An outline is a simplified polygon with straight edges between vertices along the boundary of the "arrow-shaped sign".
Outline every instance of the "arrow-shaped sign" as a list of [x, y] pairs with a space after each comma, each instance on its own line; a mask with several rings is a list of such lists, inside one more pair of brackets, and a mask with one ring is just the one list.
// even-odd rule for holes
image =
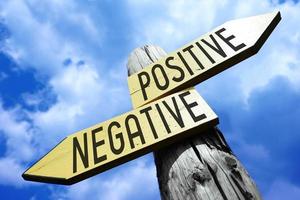
[[255, 54], [259, 50], [281, 19], [280, 12], [274, 12], [266, 14], [237, 20], [229, 21], [181, 48], [152, 64], [146, 67], [142, 70], [128, 77], [128, 84], [134, 109], [169, 94], [195, 85], [217, 74], [239, 62]]
[[218, 119], [216, 115], [201, 97], [194, 89], [187, 89], [164, 98], [157, 101], [104, 122], [93, 126], [73, 134], [67, 137], [63, 140], [47, 154], [31, 167], [23, 174], [23, 178], [27, 180], [63, 184], [72, 184], [128, 161], [181, 139], [192, 135], [201, 131], [209, 127], [217, 125]]

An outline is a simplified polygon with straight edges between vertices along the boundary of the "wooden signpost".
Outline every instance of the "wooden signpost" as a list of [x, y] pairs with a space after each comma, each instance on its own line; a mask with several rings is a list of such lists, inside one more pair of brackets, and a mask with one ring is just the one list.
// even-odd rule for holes
[[[154, 151], [154, 155], [159, 186], [162, 200], [177, 200], [220, 199], [228, 200], [255, 199], [261, 199], [255, 184], [243, 166], [235, 156], [228, 145], [220, 130], [215, 127], [211, 127], [204, 131], [200, 131], [194, 136], [168, 146], [159, 150]], [[143, 47], [135, 49], [131, 54], [127, 65], [130, 77], [132, 69], [138, 70], [150, 64], [167, 55], [164, 50], [159, 47], [151, 45], [147, 45]]]
[[192, 86], [209, 78], [256, 53], [261, 47], [281, 19], [279, 11], [248, 18], [230, 21], [170, 54], [166, 55], [163, 50], [157, 47], [147, 47], [135, 50], [129, 58], [128, 67], [128, 83], [134, 110], [75, 133], [69, 136], [63, 140], [47, 154], [31, 167], [22, 175], [25, 180], [63, 184], [72, 184], [116, 166], [154, 150], [161, 196], [164, 199], [261, 199], [255, 185], [241, 164], [234, 156], [220, 131], [215, 127], [218, 122], [217, 116]]

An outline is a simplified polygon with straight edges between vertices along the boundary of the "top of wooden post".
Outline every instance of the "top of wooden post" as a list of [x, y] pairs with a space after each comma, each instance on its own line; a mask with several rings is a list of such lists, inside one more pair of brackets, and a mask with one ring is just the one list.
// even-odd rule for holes
[[158, 46], [154, 45], [144, 45], [144, 46], [134, 49], [130, 54], [128, 58], [127, 66], [128, 72], [128, 76], [129, 76], [137, 72], [161, 58], [167, 55], [167, 54], [163, 49]]

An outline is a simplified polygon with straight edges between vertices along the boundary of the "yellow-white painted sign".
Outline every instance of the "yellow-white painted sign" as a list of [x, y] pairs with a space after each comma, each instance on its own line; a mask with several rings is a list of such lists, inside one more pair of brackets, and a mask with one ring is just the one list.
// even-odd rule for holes
[[281, 19], [280, 12], [274, 12], [266, 14], [227, 22], [208, 33], [152, 64], [146, 67], [142, 70], [128, 77], [128, 83], [133, 106], [135, 108], [139, 107], [171, 93], [190, 87], [207, 79], [243, 60], [255, 54], [261, 47]]
[[191, 88], [176, 93], [142, 107], [75, 133], [67, 137], [63, 140], [47, 154], [31, 167], [23, 174], [23, 178], [28, 180], [64, 184], [72, 184], [79, 181], [120, 164], [172, 143], [179, 139], [198, 133], [203, 129], [214, 126], [218, 123], [218, 119], [216, 115], [196, 91]]

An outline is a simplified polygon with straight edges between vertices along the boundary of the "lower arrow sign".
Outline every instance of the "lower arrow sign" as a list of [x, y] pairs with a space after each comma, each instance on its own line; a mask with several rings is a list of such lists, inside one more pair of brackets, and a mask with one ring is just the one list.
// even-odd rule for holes
[[63, 184], [69, 185], [77, 182], [133, 159], [172, 143], [178, 140], [199, 132], [204, 129], [218, 124], [218, 117], [196, 91], [195, 89], [191, 88], [176, 93], [127, 113], [75, 133], [67, 137], [63, 140], [47, 154], [31, 167], [21, 176], [26, 180]]

